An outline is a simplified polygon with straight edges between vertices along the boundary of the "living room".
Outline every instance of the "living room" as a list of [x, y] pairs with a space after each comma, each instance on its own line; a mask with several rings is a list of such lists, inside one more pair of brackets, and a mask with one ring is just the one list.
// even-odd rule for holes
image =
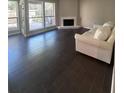
[[115, 0], [8, 0], [8, 89], [9, 93], [114, 93], [114, 65], [115, 35]]

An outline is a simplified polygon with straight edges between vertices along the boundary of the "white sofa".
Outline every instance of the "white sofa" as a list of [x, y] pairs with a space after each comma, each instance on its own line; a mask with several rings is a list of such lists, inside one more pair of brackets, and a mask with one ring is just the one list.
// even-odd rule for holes
[[113, 47], [115, 39], [115, 31], [114, 26], [111, 33], [107, 40], [105, 41], [94, 39], [94, 35], [98, 27], [96, 25], [95, 27], [88, 31], [82, 34], [75, 34], [76, 52], [77, 51], [92, 57], [105, 62], [109, 64], [110, 64], [111, 60]]

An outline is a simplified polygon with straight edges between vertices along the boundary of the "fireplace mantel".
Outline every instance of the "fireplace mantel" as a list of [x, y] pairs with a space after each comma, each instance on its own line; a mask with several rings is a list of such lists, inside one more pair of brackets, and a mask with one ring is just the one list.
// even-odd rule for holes
[[76, 26], [77, 22], [77, 21], [76, 17], [61, 17], [61, 26], [63, 26], [63, 20], [66, 19], [74, 19], [74, 26]]
[[[77, 29], [81, 27], [77, 25], [77, 18], [75, 17], [61, 17], [61, 23], [59, 27], [58, 25], [58, 29]], [[74, 19], [74, 26], [64, 26], [63, 24], [63, 20], [65, 20], [66, 19]]]

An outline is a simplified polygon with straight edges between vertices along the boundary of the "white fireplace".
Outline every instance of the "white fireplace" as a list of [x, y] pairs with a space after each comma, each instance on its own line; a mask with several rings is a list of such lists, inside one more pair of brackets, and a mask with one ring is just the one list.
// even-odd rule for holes
[[61, 17], [61, 25], [57, 27], [60, 29], [72, 29], [79, 28], [79, 26], [77, 26], [77, 18], [75, 17]]

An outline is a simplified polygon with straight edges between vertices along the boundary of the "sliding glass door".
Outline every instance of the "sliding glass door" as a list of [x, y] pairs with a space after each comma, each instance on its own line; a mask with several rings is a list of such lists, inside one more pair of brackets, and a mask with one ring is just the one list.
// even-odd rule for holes
[[56, 25], [55, 24], [55, 3], [47, 2], [45, 2], [45, 26], [48, 27]]
[[43, 2], [39, 2], [41, 3], [29, 3], [29, 30], [31, 31], [44, 28], [44, 23], [43, 10]]
[[14, 32], [20, 31], [19, 30], [19, 24], [18, 11], [18, 2], [16, 1], [8, 1], [8, 29], [9, 33]]
[[34, 2], [33, 0], [33, 2], [29, 2], [29, 9], [28, 7], [29, 11], [28, 9], [29, 15], [29, 31], [35, 31], [41, 29], [43, 29], [47, 27], [55, 26], [55, 3], [48, 2], [38, 1]]

